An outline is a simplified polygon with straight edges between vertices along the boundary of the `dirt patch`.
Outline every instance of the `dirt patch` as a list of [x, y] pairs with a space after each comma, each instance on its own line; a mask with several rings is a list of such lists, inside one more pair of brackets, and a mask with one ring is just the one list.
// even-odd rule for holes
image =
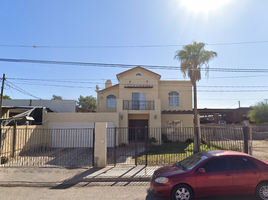
[[266, 140], [253, 140], [252, 144], [253, 146], [252, 151], [253, 149], [253, 155], [254, 157], [259, 159], [262, 160], [268, 161], [268, 140], [264, 139]]

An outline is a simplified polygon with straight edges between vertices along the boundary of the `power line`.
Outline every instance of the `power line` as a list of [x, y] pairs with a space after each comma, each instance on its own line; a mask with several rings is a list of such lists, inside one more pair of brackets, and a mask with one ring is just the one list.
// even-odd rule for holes
[[[196, 86], [199, 88], [268, 88], [268, 86], [260, 86], [262, 85], [256, 86], [254, 86], [250, 85], [252, 86]], [[44, 84], [36, 82], [14, 82], [18, 84], [32, 85], [36, 85], [53, 86], [68, 87], [72, 87], [89, 88], [95, 88], [93, 87], [78, 86], [66, 85], [62, 85]], [[179, 85], [181, 86], [175, 85], [161, 85], [161, 87], [165, 87], [182, 88], [186, 87], [188, 88], [193, 86], [191, 85], [186, 86], [184, 85]], [[101, 83], [96, 83], [92, 82], [88, 84], [103, 84]], [[151, 85], [154, 86], [160, 86], [158, 85]], [[74, 82], [75, 83], [80, 83], [81, 82]], [[59, 81], [54, 81], [56, 82], [58, 82]], [[52, 82], [54, 82], [53, 81], [49, 81]], [[70, 83], [74, 83], [72, 82], [70, 82]], [[36, 79], [35, 81], [37, 81]], [[86, 83], [88, 83], [87, 81]]]
[[237, 102], [235, 103], [231, 106], [228, 108], [230, 108], [237, 104]]
[[268, 92], [268, 90], [200, 90], [197, 92], [222, 92], [220, 93], [225, 92], [229, 93], [227, 92], [233, 92], [231, 93], [236, 92]]
[[233, 78], [244, 78], [255, 77], [268, 76], [268, 75], [251, 75], [249, 76], [231, 76], [225, 77], [227, 76], [223, 77], [209, 77], [209, 79], [216, 79], [223, 78], [224, 80], [224, 78], [228, 79]]
[[[50, 82], [56, 82], [71, 83], [81, 83], [85, 84], [83, 83], [90, 84], [104, 84], [99, 82], [85, 81], [72, 81], [75, 80], [80, 80], [78, 79], [68, 79], [70, 80], [66, 79], [67, 80], [61, 79], [63, 80], [59, 79], [34, 79], [18, 78], [7, 78], [10, 80], [16, 80], [25, 82], [32, 81]], [[87, 80], [89, 80], [88, 78]]]
[[[27, 81], [31, 81], [54, 82], [60, 82], [77, 83], [95, 84], [104, 84], [104, 82], [91, 82], [96, 80], [99, 81], [104, 81], [108, 79], [101, 78], [103, 79], [90, 79], [92, 78], [84, 79], [40, 79], [22, 78], [15, 78], [11, 77], [6, 79], [11, 80], [17, 80], [27, 82]], [[268, 73], [267, 75], [263, 75], [247, 76], [235, 76], [229, 77], [231, 76], [225, 77], [209, 77], [209, 79], [215, 78], [219, 79], [220, 78], [242, 78], [257, 77], [268, 76]], [[179, 80], [184, 80], [187, 78], [165, 78], [164, 82], [166, 80], [176, 81]], [[110, 79], [108, 80], [116, 81], [118, 80], [116, 79]], [[1, 81], [3, 79], [1, 78], [0, 78]]]
[[[22, 59], [14, 59], [0, 58], [1, 63], [2, 62], [8, 62], [27, 63], [46, 64], [66, 65], [85, 66], [93, 66], [106, 67], [115, 68], [113, 67], [120, 68], [132, 68], [138, 66], [149, 69], [157, 69], [174, 70], [178, 70], [181, 68], [177, 66], [161, 66], [143, 65], [123, 64], [117, 64], [99, 63], [95, 63], [77, 62], [57, 61], [40, 60]], [[268, 73], [268, 69], [246, 69], [228, 68], [209, 68], [209, 71], [226, 72], [237, 72], [264, 73]], [[203, 71], [207, 71], [206, 69], [202, 68], [199, 70]]]
[[[87, 86], [71, 85], [57, 85], [53, 84], [39, 83], [38, 81], [46, 82], [44, 81], [51, 82], [56, 82], [71, 83], [75, 83], [75, 84], [79, 83], [93, 85], [102, 84], [104, 83], [94, 82], [85, 82], [73, 81], [69, 81], [54, 79], [32, 79], [14, 78], [7, 78], [5, 79], [9, 80], [11, 79], [17, 81], [14, 83], [18, 84], [31, 85], [51, 86], [57, 87], [76, 88], [96, 88], [94, 87]], [[232, 85], [233, 86], [225, 85], [214, 85], [212, 86], [196, 86], [199, 88], [268, 88], [268, 86], [266, 85], [252, 85], [244, 86], [246, 85], [241, 86], [241, 85], [236, 86]], [[188, 88], [193, 86], [191, 85], [161, 85], [161, 87], [184, 88]], [[158, 85], [152, 85], [155, 86], [160, 86]]]
[[73, 88], [96, 88], [94, 87], [89, 87], [83, 86], [79, 86], [65, 85], [60, 85], [48, 84], [34, 83], [17, 83], [17, 84], [32, 85], [36, 85], [47, 86], [58, 87]]
[[[5, 78], [8, 80], [15, 80], [17, 84], [35, 85], [36, 84], [40, 85], [59, 86], [63, 86], [65, 85], [60, 85], [44, 84], [36, 82], [32, 82], [34, 81], [49, 82], [56, 82], [71, 83], [75, 83], [98, 84], [102, 84], [104, 83], [96, 82], [90, 82], [82, 81], [83, 82], [77, 81], [70, 81], [71, 80], [70, 78], [68, 82], [67, 80], [55, 79], [33, 79], [15, 78]], [[267, 88], [268, 86], [266, 85], [258, 85], [252, 86], [254, 85], [244, 86], [246, 85], [240, 86], [241, 85], [236, 86], [232, 85], [233, 86], [225, 85], [214, 85], [212, 86], [196, 86], [199, 88], [205, 87], [210, 88]], [[186, 87], [192, 87], [192, 85], [179, 85], [181, 86], [176, 85], [170, 86], [172, 85], [160, 85], [163, 87], [181, 87], [179, 88]], [[81, 86], [81, 88], [93, 88], [91, 87], [87, 87]], [[155, 86], [160, 86], [158, 85], [152, 85]], [[68, 87], [73, 87], [71, 86], [65, 86]], [[73, 86], [76, 87], [78, 86]], [[0, 79], [1, 81], [1, 77]], [[16, 81], [17, 80], [19, 81]]]
[[6, 85], [7, 85], [11, 88], [20, 92], [26, 95], [31, 96], [37, 99], [42, 99], [40, 98], [39, 98], [33, 95], [19, 87], [12, 83], [8, 81], [5, 82], [7, 82]]
[[[53, 87], [57, 87], [74, 88], [83, 88], [92, 89], [96, 87], [93, 87], [80, 86], [66, 85], [59, 85], [47, 84], [29, 83], [17, 83], [17, 84], [34, 85], [48, 86]], [[268, 90], [258, 90], [254, 89], [256, 90], [198, 90], [198, 92], [231, 92], [267, 92]], [[185, 92], [192, 92], [192, 90], [185, 89], [181, 89], [178, 91]], [[163, 90], [158, 90], [161, 91], [172, 91], [169, 89], [161, 89]], [[267, 88], [268, 86], [255, 86], [258, 87]], [[247, 88], [252, 86], [242, 86], [240, 87]], [[179, 86], [182, 87], [192, 87], [190, 86]], [[209, 86], [203, 86], [206, 87], [211, 87]], [[221, 86], [224, 87], [226, 86]], [[176, 87], [175, 85], [174, 87]], [[232, 87], [231, 85], [230, 87]], [[254, 87], [253, 85], [252, 87]], [[101, 88], [100, 90], [102, 90]], [[235, 89], [235, 86], [234, 87]]]
[[[67, 48], [71, 49], [72, 48], [89, 49], [92, 48], [90, 49], [114, 48], [158, 48], [177, 47], [181, 47], [186, 45], [184, 44], [166, 44], [146, 45], [86, 45], [82, 46], [74, 45], [76, 46], [66, 45], [61, 45], [63, 46], [57, 45], [16, 45], [4, 44], [0, 44], [0, 47], [8, 47], [27, 48], [63, 48], [67, 49]], [[206, 45], [215, 46], [219, 46], [236, 45], [255, 44], [268, 43], [268, 41], [245, 41], [243, 42], [239, 42], [219, 43], [206, 43]]]

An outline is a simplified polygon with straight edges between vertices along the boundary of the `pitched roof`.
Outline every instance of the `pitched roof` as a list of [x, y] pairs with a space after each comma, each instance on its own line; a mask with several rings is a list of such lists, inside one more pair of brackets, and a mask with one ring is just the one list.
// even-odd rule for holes
[[134, 70], [137, 69], [141, 69], [151, 73], [160, 77], [158, 78], [161, 78], [161, 75], [158, 74], [149, 70], [139, 66], [136, 67], [123, 72], [116, 75], [118, 80], [118, 77], [124, 74]]
[[119, 85], [120, 84], [116, 84], [114, 85], [109, 87], [95, 92], [98, 92], [96, 93], [102, 92], [106, 90], [114, 87]]

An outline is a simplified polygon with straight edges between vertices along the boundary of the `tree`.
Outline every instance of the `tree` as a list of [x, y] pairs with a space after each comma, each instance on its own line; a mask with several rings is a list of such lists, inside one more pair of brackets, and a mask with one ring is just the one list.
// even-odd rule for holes
[[[11, 100], [10, 96], [7, 95], [3, 95], [3, 99], [7, 99]], [[1, 95], [0, 93], [0, 97], [1, 99]]]
[[267, 99], [266, 101], [260, 102], [256, 104], [256, 105], [252, 107], [252, 111], [251, 109], [248, 116], [250, 119], [250, 121], [258, 123], [268, 123], [268, 104]]
[[208, 62], [218, 55], [217, 54], [217, 53], [213, 51], [208, 51], [204, 49], [205, 45], [205, 43], [198, 43], [194, 40], [193, 44], [185, 45], [182, 50], [177, 51], [174, 57], [174, 59], [179, 60], [180, 62], [180, 68], [185, 78], [186, 74], [190, 79], [193, 86], [194, 92], [194, 139], [195, 137], [194, 144], [194, 152], [199, 152], [200, 150], [200, 140], [198, 132], [198, 123], [197, 102], [197, 91], [196, 82], [200, 80], [201, 78], [201, 69], [205, 64], [206, 74], [207, 76], [209, 71], [209, 67]]
[[80, 97], [78, 99], [77, 103], [80, 108], [88, 109], [89, 110], [96, 111], [97, 109], [97, 102], [96, 98], [91, 95], [89, 96], [84, 97], [80, 95]]
[[61, 96], [53, 95], [51, 100], [63, 100]]

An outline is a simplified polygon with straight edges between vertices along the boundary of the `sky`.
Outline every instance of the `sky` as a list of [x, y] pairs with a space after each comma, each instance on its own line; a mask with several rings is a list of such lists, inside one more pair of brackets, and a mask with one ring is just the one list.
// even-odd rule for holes
[[120, 73], [131, 68], [114, 65], [107, 67], [99, 65], [86, 66], [21, 62], [7, 62], [2, 59], [17, 59], [55, 61], [135, 65], [162, 66], [148, 69], [161, 75], [161, 80], [189, 80], [188, 76], [184, 77], [179, 68], [173, 70], [167, 66], [179, 67], [181, 63], [173, 58], [177, 50], [181, 50], [184, 45], [190, 44], [194, 41], [207, 43], [204, 49], [217, 52], [218, 56], [209, 63], [209, 68], [238, 69], [243, 71], [251, 70], [251, 72], [210, 71], [208, 76], [202, 71], [202, 79], [197, 83], [198, 89], [198, 108], [234, 108], [243, 107], [252, 106], [261, 101], [268, 99], [268, 71], [258, 73], [258, 69], [268, 69], [266, 61], [268, 54], [268, 0], [120, 0], [66, 0], [23, 0], [2, 0], [0, 4], [0, 77], [6, 76], [4, 95], [8, 95], [13, 99], [51, 99], [53, 95], [60, 95], [63, 99], [76, 100], [81, 96], [97, 96], [95, 90], [96, 84], [103, 90], [106, 79], [111, 79], [113, 84], [117, 84], [116, 74]]

